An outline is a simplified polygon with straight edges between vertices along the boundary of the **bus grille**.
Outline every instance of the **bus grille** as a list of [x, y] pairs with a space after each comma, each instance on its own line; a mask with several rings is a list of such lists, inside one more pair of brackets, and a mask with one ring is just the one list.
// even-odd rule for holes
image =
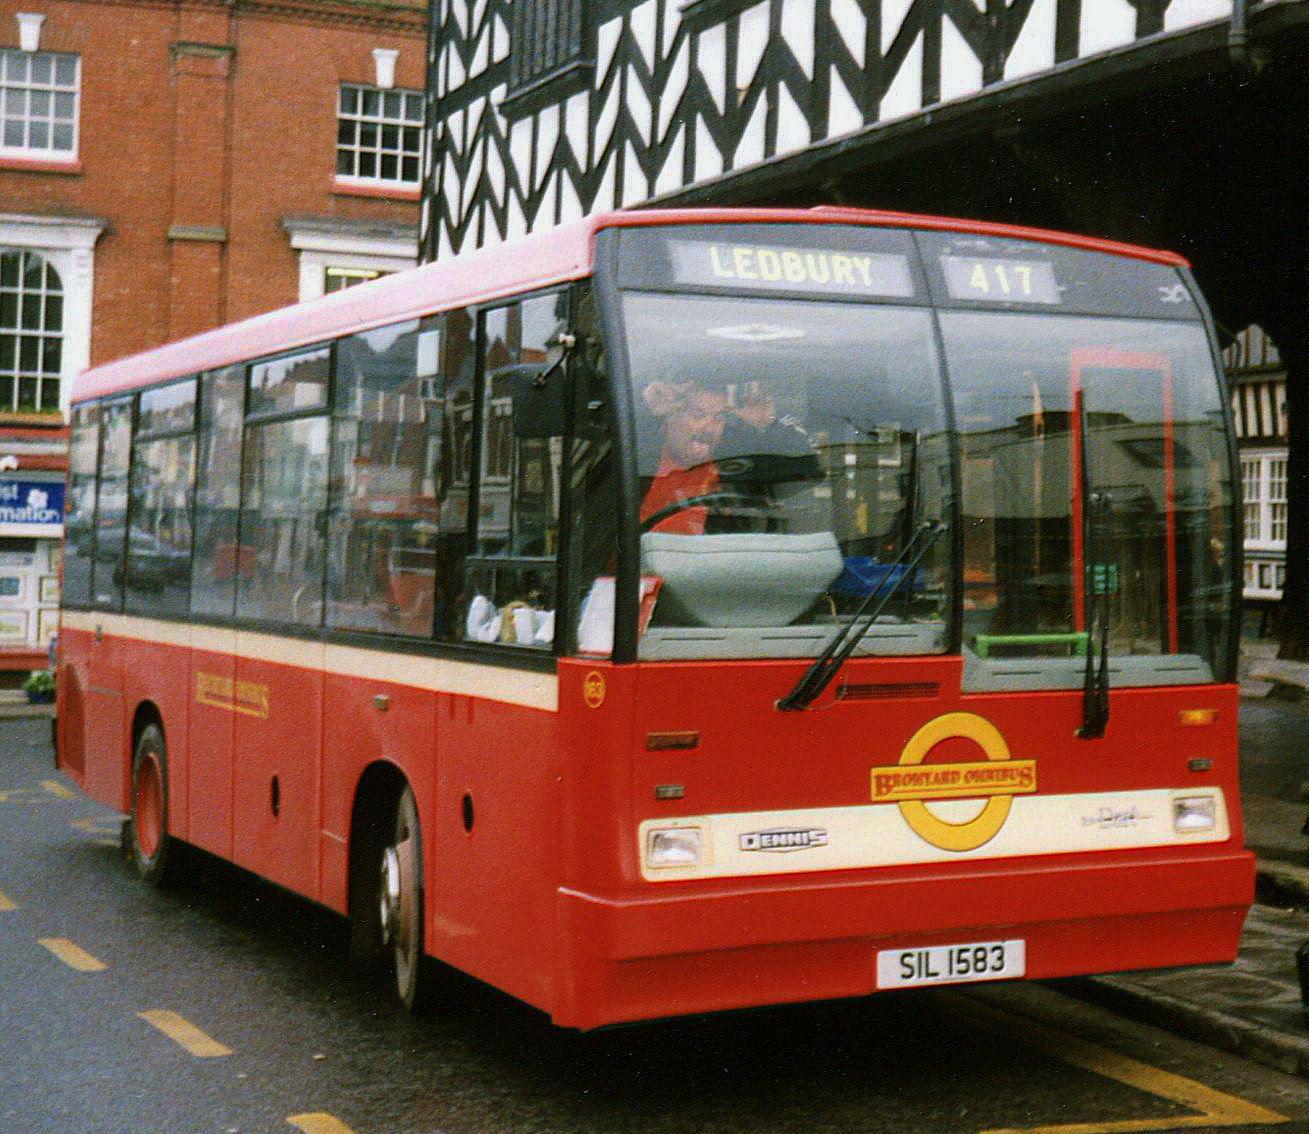
[[917, 683], [853, 683], [840, 685], [836, 690], [835, 699], [839, 701], [852, 700], [881, 700], [905, 698], [937, 698], [941, 690], [938, 682], [919, 682]]

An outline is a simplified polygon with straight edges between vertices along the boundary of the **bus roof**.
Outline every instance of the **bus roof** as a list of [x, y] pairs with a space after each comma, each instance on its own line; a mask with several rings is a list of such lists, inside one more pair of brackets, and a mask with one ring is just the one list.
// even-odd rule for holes
[[451, 308], [473, 304], [582, 277], [591, 271], [595, 233], [609, 227], [730, 223], [844, 224], [969, 233], [1055, 244], [1184, 268], [1187, 261], [1173, 254], [1132, 245], [1020, 226], [836, 206], [820, 206], [808, 209], [712, 208], [649, 209], [598, 213], [566, 226], [403, 271], [314, 300], [285, 307], [85, 370], [74, 379], [71, 401], [84, 401], [226, 366], [232, 363], [324, 342], [341, 336]]

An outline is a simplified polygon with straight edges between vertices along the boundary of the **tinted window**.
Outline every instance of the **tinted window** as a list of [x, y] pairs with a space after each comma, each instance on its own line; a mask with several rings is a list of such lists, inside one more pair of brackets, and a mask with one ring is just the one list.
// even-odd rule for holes
[[[465, 638], [548, 649], [553, 642], [561, 480], [563, 456], [562, 411], [555, 422], [539, 420], [527, 387], [549, 367], [549, 345], [564, 326], [566, 294], [556, 293], [491, 311], [484, 316], [481, 466], [478, 490], [477, 557], [469, 563], [466, 584]], [[562, 407], [562, 371], [553, 374]]]
[[[1004, 669], [1006, 659], [1042, 657], [1041, 681], [1075, 688], [1083, 680], [1085, 651], [1100, 639], [1117, 664], [1114, 682], [1141, 681], [1162, 671], [1138, 665], [1133, 679], [1124, 669], [1128, 657], [1192, 655], [1204, 666], [1220, 672], [1228, 606], [1230, 493], [1221, 394], [1203, 327], [1197, 324], [1002, 313], [953, 312], [941, 318], [956, 400], [963, 511], [964, 644], [993, 670]], [[972, 665], [966, 681], [987, 679], [986, 667]]]
[[127, 537], [124, 604], [127, 609], [172, 613], [184, 612], [188, 609], [192, 528], [192, 494], [194, 470], [194, 417], [196, 382], [194, 378], [143, 392], [139, 395], [132, 457], [131, 494]]
[[767, 650], [820, 650], [836, 621], [868, 601], [885, 604], [859, 649], [886, 654], [934, 653], [946, 649], [948, 540], [941, 538], [950, 472], [940, 374], [929, 313], [904, 306], [776, 300], [749, 296], [681, 296], [629, 292], [624, 296], [635, 413], [642, 574], [654, 588], [642, 656], [732, 656], [769, 656]]
[[293, 413], [326, 407], [330, 368], [330, 347], [319, 348], [254, 364], [250, 367], [248, 413], [252, 416], [276, 413]]
[[338, 345], [328, 568], [328, 602], [326, 620], [329, 626], [428, 637], [432, 631], [434, 611], [442, 402], [439, 362], [442, 334], [439, 320], [421, 330], [415, 321], [346, 338]]
[[577, 619], [581, 610], [588, 610], [590, 635], [585, 643], [587, 653], [608, 654], [612, 647], [612, 616], [605, 617], [613, 596], [618, 524], [616, 460], [612, 438], [610, 409], [604, 362], [590, 298], [583, 295], [575, 325], [581, 348], [577, 356], [570, 462], [570, 554], [567, 576], [573, 583], [566, 607], [571, 629], [564, 647], [567, 653], [579, 647]]
[[250, 562], [238, 573], [237, 612], [239, 617], [314, 625], [320, 623], [323, 591], [324, 531], [327, 497], [328, 418], [324, 415], [247, 426], [243, 448], [240, 526], [242, 556]]
[[98, 403], [74, 406], [71, 416], [71, 431], [62, 582], [62, 600], [72, 604], [89, 602], [91, 598], [91, 572], [94, 550], [95, 480], [98, 457], [100, 408]]
[[97, 501], [95, 549], [92, 576], [93, 599], [97, 604], [116, 608], [121, 605], [124, 564], [123, 554], [126, 530], [131, 439], [132, 400], [127, 398], [103, 404], [101, 412], [101, 449]]
[[234, 366], [204, 375], [201, 384], [195, 503], [195, 531], [193, 569], [191, 579], [191, 611], [228, 616], [234, 611], [236, 578], [254, 573], [254, 555], [238, 540], [238, 518], [243, 409], [245, 385], [243, 367]]
[[191, 432], [194, 428], [197, 379], [191, 378], [180, 382], [142, 392], [139, 397], [137, 415], [136, 436], [141, 437], [168, 433]]
[[443, 394], [441, 402], [438, 491], [438, 544], [436, 590], [436, 634], [444, 638], [462, 638], [464, 567], [468, 544], [468, 507], [472, 461], [475, 350], [473, 317], [467, 309], [452, 311], [443, 318], [444, 335]]
[[193, 435], [185, 435], [137, 442], [133, 455], [131, 485], [131, 509], [126, 552], [126, 606], [130, 609], [168, 613], [186, 612], [189, 603], [192, 526], [192, 491], [195, 445]]

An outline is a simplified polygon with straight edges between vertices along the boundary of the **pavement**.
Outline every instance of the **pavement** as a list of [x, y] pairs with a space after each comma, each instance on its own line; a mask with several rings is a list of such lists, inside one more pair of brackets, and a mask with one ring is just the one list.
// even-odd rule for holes
[[26, 694], [20, 690], [0, 688], [0, 720], [22, 717], [54, 717], [54, 704], [44, 703], [33, 704], [29, 702]]
[[[1230, 964], [1057, 981], [1060, 991], [1104, 1005], [1120, 1013], [1288, 1073], [1309, 1078], [1309, 1007], [1302, 1003], [1296, 960], [1296, 949], [1309, 942], [1309, 836], [1300, 832], [1309, 813], [1309, 785], [1288, 777], [1251, 776], [1248, 765], [1254, 752], [1277, 736], [1309, 734], [1309, 665], [1277, 661], [1274, 642], [1255, 641], [1244, 644], [1241, 668], [1242, 716], [1242, 803], [1247, 845], [1256, 855], [1256, 900], [1244, 927], [1237, 960]], [[29, 704], [21, 691], [0, 688], [0, 718], [53, 716], [52, 705]]]
[[1273, 641], [1244, 642], [1240, 676], [1242, 700], [1242, 808], [1247, 846], [1256, 854], [1256, 899], [1243, 930], [1237, 960], [1233, 964], [1126, 974], [1061, 982], [1064, 991], [1100, 1003], [1122, 1013], [1290, 1074], [1309, 1077], [1309, 1008], [1302, 1001], [1296, 961], [1297, 948], [1309, 942], [1309, 837], [1301, 832], [1309, 813], [1309, 785], [1283, 775], [1281, 779], [1251, 772], [1255, 752], [1268, 741], [1269, 722], [1284, 735], [1298, 727], [1309, 735], [1309, 665], [1276, 660]]

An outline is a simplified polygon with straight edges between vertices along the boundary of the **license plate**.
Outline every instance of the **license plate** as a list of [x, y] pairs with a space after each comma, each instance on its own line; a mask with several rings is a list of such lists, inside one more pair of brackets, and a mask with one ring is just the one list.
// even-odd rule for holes
[[880, 950], [877, 954], [877, 984], [880, 989], [900, 988], [1014, 978], [1025, 975], [1025, 941], [1021, 939], [957, 944], [904, 949]]

